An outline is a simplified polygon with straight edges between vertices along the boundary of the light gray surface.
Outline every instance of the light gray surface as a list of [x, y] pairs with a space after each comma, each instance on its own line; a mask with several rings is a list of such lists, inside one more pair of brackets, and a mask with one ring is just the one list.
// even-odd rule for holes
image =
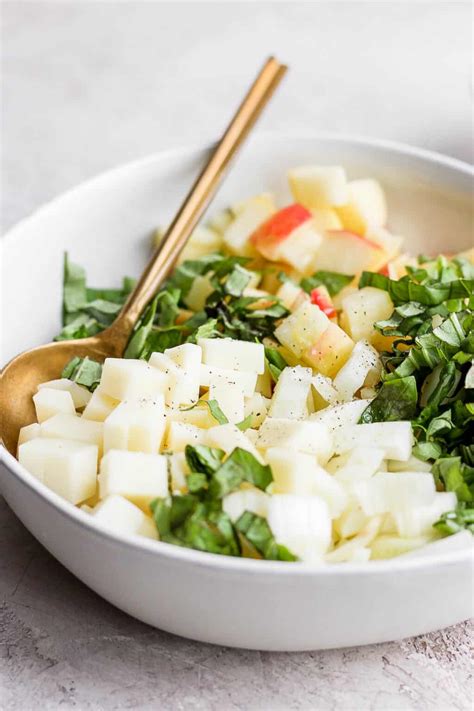
[[[263, 57], [273, 51], [291, 64], [292, 71], [261, 125], [268, 129], [335, 130], [403, 140], [469, 160], [471, 148], [470, 3], [392, 3], [248, 4], [68, 3], [3, 3], [3, 122], [2, 133], [4, 198], [3, 223], [7, 227], [56, 194], [99, 171], [158, 149], [215, 138]], [[468, 625], [397, 643], [349, 650], [295, 654], [274, 654], [229, 650], [183, 640], [149, 628], [112, 608], [70, 575], [38, 545], [3, 503], [0, 507], [0, 591], [4, 601], [0, 611], [0, 708], [15, 710], [70, 708], [88, 709], [417, 709], [468, 709], [473, 698]]]

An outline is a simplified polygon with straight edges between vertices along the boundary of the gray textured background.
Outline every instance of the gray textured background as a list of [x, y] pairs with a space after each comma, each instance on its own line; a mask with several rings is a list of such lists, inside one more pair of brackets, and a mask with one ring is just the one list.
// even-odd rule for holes
[[[273, 51], [290, 64], [293, 70], [260, 126], [270, 129], [335, 130], [389, 138], [417, 144], [469, 160], [472, 152], [470, 55], [472, 48], [470, 3], [447, 2], [311, 3], [239, 3], [3, 2], [2, 43], [3, 120], [2, 124], [3, 226], [8, 227], [54, 195], [100, 171], [161, 148], [215, 138], [263, 57]], [[71, 708], [88, 709], [377, 709], [469, 709], [472, 701], [472, 670], [469, 654], [469, 625], [465, 625], [403, 642], [348, 650], [295, 654], [274, 654], [231, 650], [187, 641], [149, 628], [117, 611], [77, 581], [38, 545], [4, 504], [0, 504], [0, 709], [16, 710]]]

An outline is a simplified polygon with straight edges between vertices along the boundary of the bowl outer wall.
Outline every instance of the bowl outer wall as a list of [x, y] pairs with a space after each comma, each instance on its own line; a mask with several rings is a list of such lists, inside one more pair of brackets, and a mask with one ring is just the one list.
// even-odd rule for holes
[[[303, 566], [226, 559], [139, 540], [131, 541], [104, 532], [84, 514], [62, 501], [6, 455], [1, 481], [6, 500], [32, 533], [71, 571], [102, 596], [139, 619], [169, 631], [203, 641], [256, 649], [297, 650], [335, 647], [384, 641], [437, 629], [469, 617], [471, 610], [472, 575], [469, 550], [439, 558], [314, 569]], [[5, 294], [22, 293], [16, 323], [7, 318], [6, 339], [13, 352], [50, 339], [57, 327], [62, 251], [69, 248], [72, 258], [86, 265], [98, 284], [106, 284], [126, 273], [137, 273], [147, 255], [150, 226], [168, 220], [209, 149], [183, 150], [152, 157], [101, 176], [59, 198], [13, 229], [4, 239]], [[295, 164], [311, 161], [347, 164], [352, 177], [363, 175], [380, 176], [397, 205], [405, 204], [397, 193], [396, 176], [398, 170], [416, 197], [404, 202], [418, 221], [408, 238], [417, 246], [426, 221], [432, 229], [433, 216], [426, 217], [430, 202], [436, 195], [435, 223], [441, 225], [458, 211], [460, 193], [469, 193], [469, 172], [463, 164], [414, 150], [376, 142], [330, 137], [289, 138], [257, 135], [240, 159], [216, 202], [223, 205], [269, 186], [283, 199], [288, 199], [283, 183], [274, 177]], [[25, 336], [17, 322], [25, 323], [31, 314], [31, 292], [37, 290], [43, 295], [33, 329]], [[465, 219], [458, 220], [453, 250], [469, 245]], [[443, 230], [430, 230], [430, 246], [442, 238]], [[26, 252], [30, 256], [28, 278], [24, 278]]]

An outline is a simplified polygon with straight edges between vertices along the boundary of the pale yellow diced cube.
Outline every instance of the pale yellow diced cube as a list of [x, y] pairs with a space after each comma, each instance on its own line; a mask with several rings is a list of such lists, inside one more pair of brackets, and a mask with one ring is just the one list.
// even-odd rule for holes
[[329, 208], [335, 206], [345, 205], [348, 201], [348, 186], [344, 168], [337, 166], [323, 166], [309, 165], [295, 168], [289, 172], [288, 177], [291, 191], [295, 200], [308, 208]]
[[308, 415], [308, 410], [307, 403], [311, 388], [312, 372], [310, 368], [306, 368], [299, 366], [293, 368], [285, 367], [281, 373], [275, 388], [269, 409], [270, 416], [277, 418], [302, 419]]
[[168, 408], [166, 412], [167, 426], [173, 421], [179, 422], [196, 426], [197, 427], [205, 429], [216, 425], [216, 421], [211, 413], [207, 403], [203, 402], [189, 408]]
[[344, 228], [357, 234], [366, 235], [372, 228], [376, 228], [384, 226], [387, 220], [387, 207], [384, 192], [378, 181], [371, 179], [359, 179], [348, 183], [348, 200], [346, 204], [338, 207], [337, 212], [342, 221]]
[[42, 482], [56, 493], [74, 504], [79, 504], [94, 495], [96, 488], [96, 482], [98, 451], [97, 446], [78, 442], [56, 439], [41, 438], [27, 441], [19, 447], [19, 462]]
[[18, 447], [22, 444], [33, 439], [35, 439], [41, 436], [41, 425], [37, 423], [32, 423], [32, 424], [25, 426], [20, 429], [18, 441]]
[[201, 387], [209, 388], [212, 384], [218, 387], [236, 386], [243, 391], [245, 396], [249, 397], [254, 393], [258, 378], [257, 374], [247, 371], [239, 371], [202, 364], [200, 371], [200, 383]]
[[187, 476], [190, 472], [189, 466], [188, 466], [184, 452], [178, 452], [168, 455], [169, 472], [171, 480], [171, 487], [172, 493], [185, 493], [187, 490]]
[[174, 421], [169, 424], [166, 442], [166, 451], [173, 452], [183, 452], [188, 444], [193, 446], [205, 443], [206, 435], [207, 430], [199, 428], [189, 424]]
[[142, 452], [154, 453], [158, 452], [164, 437], [166, 426], [164, 403], [163, 395], [158, 395], [152, 400], [145, 399], [122, 402], [108, 417], [104, 423], [104, 450], [117, 449]]
[[100, 386], [92, 393], [92, 396], [85, 408], [83, 412], [83, 418], [99, 422], [103, 422], [119, 404], [120, 400], [113, 398], [106, 394], [104, 392]]
[[91, 515], [105, 527], [112, 532], [122, 535], [138, 535], [157, 540], [158, 536], [155, 525], [151, 517], [145, 515], [142, 510], [120, 495], [111, 495], [92, 509]]
[[57, 439], [64, 439], [83, 442], [97, 445], [100, 457], [103, 449], [103, 423], [85, 419], [77, 415], [63, 414], [60, 413], [45, 421], [41, 427], [41, 437]]
[[230, 423], [240, 423], [244, 418], [244, 395], [243, 390], [236, 386], [226, 385], [217, 385], [211, 384], [209, 391], [209, 400], [216, 400], [222, 412]]
[[205, 441], [203, 443], [210, 447], [217, 448], [223, 450], [226, 454], [230, 454], [234, 449], [239, 448], [243, 449], [251, 453], [258, 461], [263, 462], [262, 458], [260, 454], [248, 437], [239, 428], [232, 424], [226, 424], [211, 428], [206, 431]]
[[194, 280], [191, 288], [183, 300], [187, 307], [197, 312], [203, 310], [204, 308], [207, 297], [214, 291], [214, 288], [210, 281], [209, 275], [197, 275]]
[[168, 379], [166, 375], [142, 360], [117, 358], [107, 358], [104, 363], [100, 385], [103, 392], [111, 397], [121, 400], [129, 400], [141, 398], [152, 398], [159, 394], [164, 394], [168, 385]]
[[118, 494], [126, 498], [149, 514], [149, 505], [154, 498], [165, 498], [168, 494], [168, 464], [166, 456], [158, 454], [153, 454], [116, 450], [110, 450], [102, 459], [98, 478], [100, 499], [103, 499], [112, 494]]
[[206, 365], [213, 366], [220, 368], [242, 371], [246, 371], [259, 374], [263, 373], [265, 368], [265, 359], [264, 346], [261, 344], [227, 338], [202, 338], [197, 340], [202, 349], [202, 360]]
[[250, 425], [253, 429], [259, 427], [265, 420], [270, 402], [269, 400], [259, 393], [254, 393], [251, 397], [245, 398], [244, 409], [244, 418], [251, 416], [251, 421]]
[[38, 386], [38, 389], [48, 388], [67, 391], [71, 394], [75, 408], [78, 409], [85, 407], [91, 398], [91, 392], [86, 388], [77, 384], [73, 381], [65, 378], [61, 378], [43, 383]]
[[75, 414], [75, 408], [73, 399], [70, 392], [51, 388], [43, 388], [36, 393], [33, 397], [38, 423], [41, 423], [58, 413]]

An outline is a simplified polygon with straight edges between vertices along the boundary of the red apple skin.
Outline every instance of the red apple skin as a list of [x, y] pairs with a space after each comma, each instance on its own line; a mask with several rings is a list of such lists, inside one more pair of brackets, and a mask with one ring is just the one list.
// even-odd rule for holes
[[337, 316], [337, 312], [335, 308], [325, 287], [317, 287], [311, 291], [311, 302], [319, 307], [325, 314], [329, 319], [333, 319]]
[[278, 245], [291, 235], [293, 231], [312, 218], [312, 213], [302, 205], [295, 203], [280, 210], [263, 223], [250, 237], [250, 241], [265, 258], [272, 260], [275, 258]]
[[371, 240], [364, 236], [357, 233], [346, 230], [329, 230], [328, 233], [337, 235], [344, 233], [344, 234], [362, 242], [364, 244], [368, 245], [377, 250], [382, 251], [381, 245]]
[[380, 269], [379, 269], [378, 273], [387, 277], [391, 276], [390, 275], [389, 272], [388, 263], [387, 263]]

